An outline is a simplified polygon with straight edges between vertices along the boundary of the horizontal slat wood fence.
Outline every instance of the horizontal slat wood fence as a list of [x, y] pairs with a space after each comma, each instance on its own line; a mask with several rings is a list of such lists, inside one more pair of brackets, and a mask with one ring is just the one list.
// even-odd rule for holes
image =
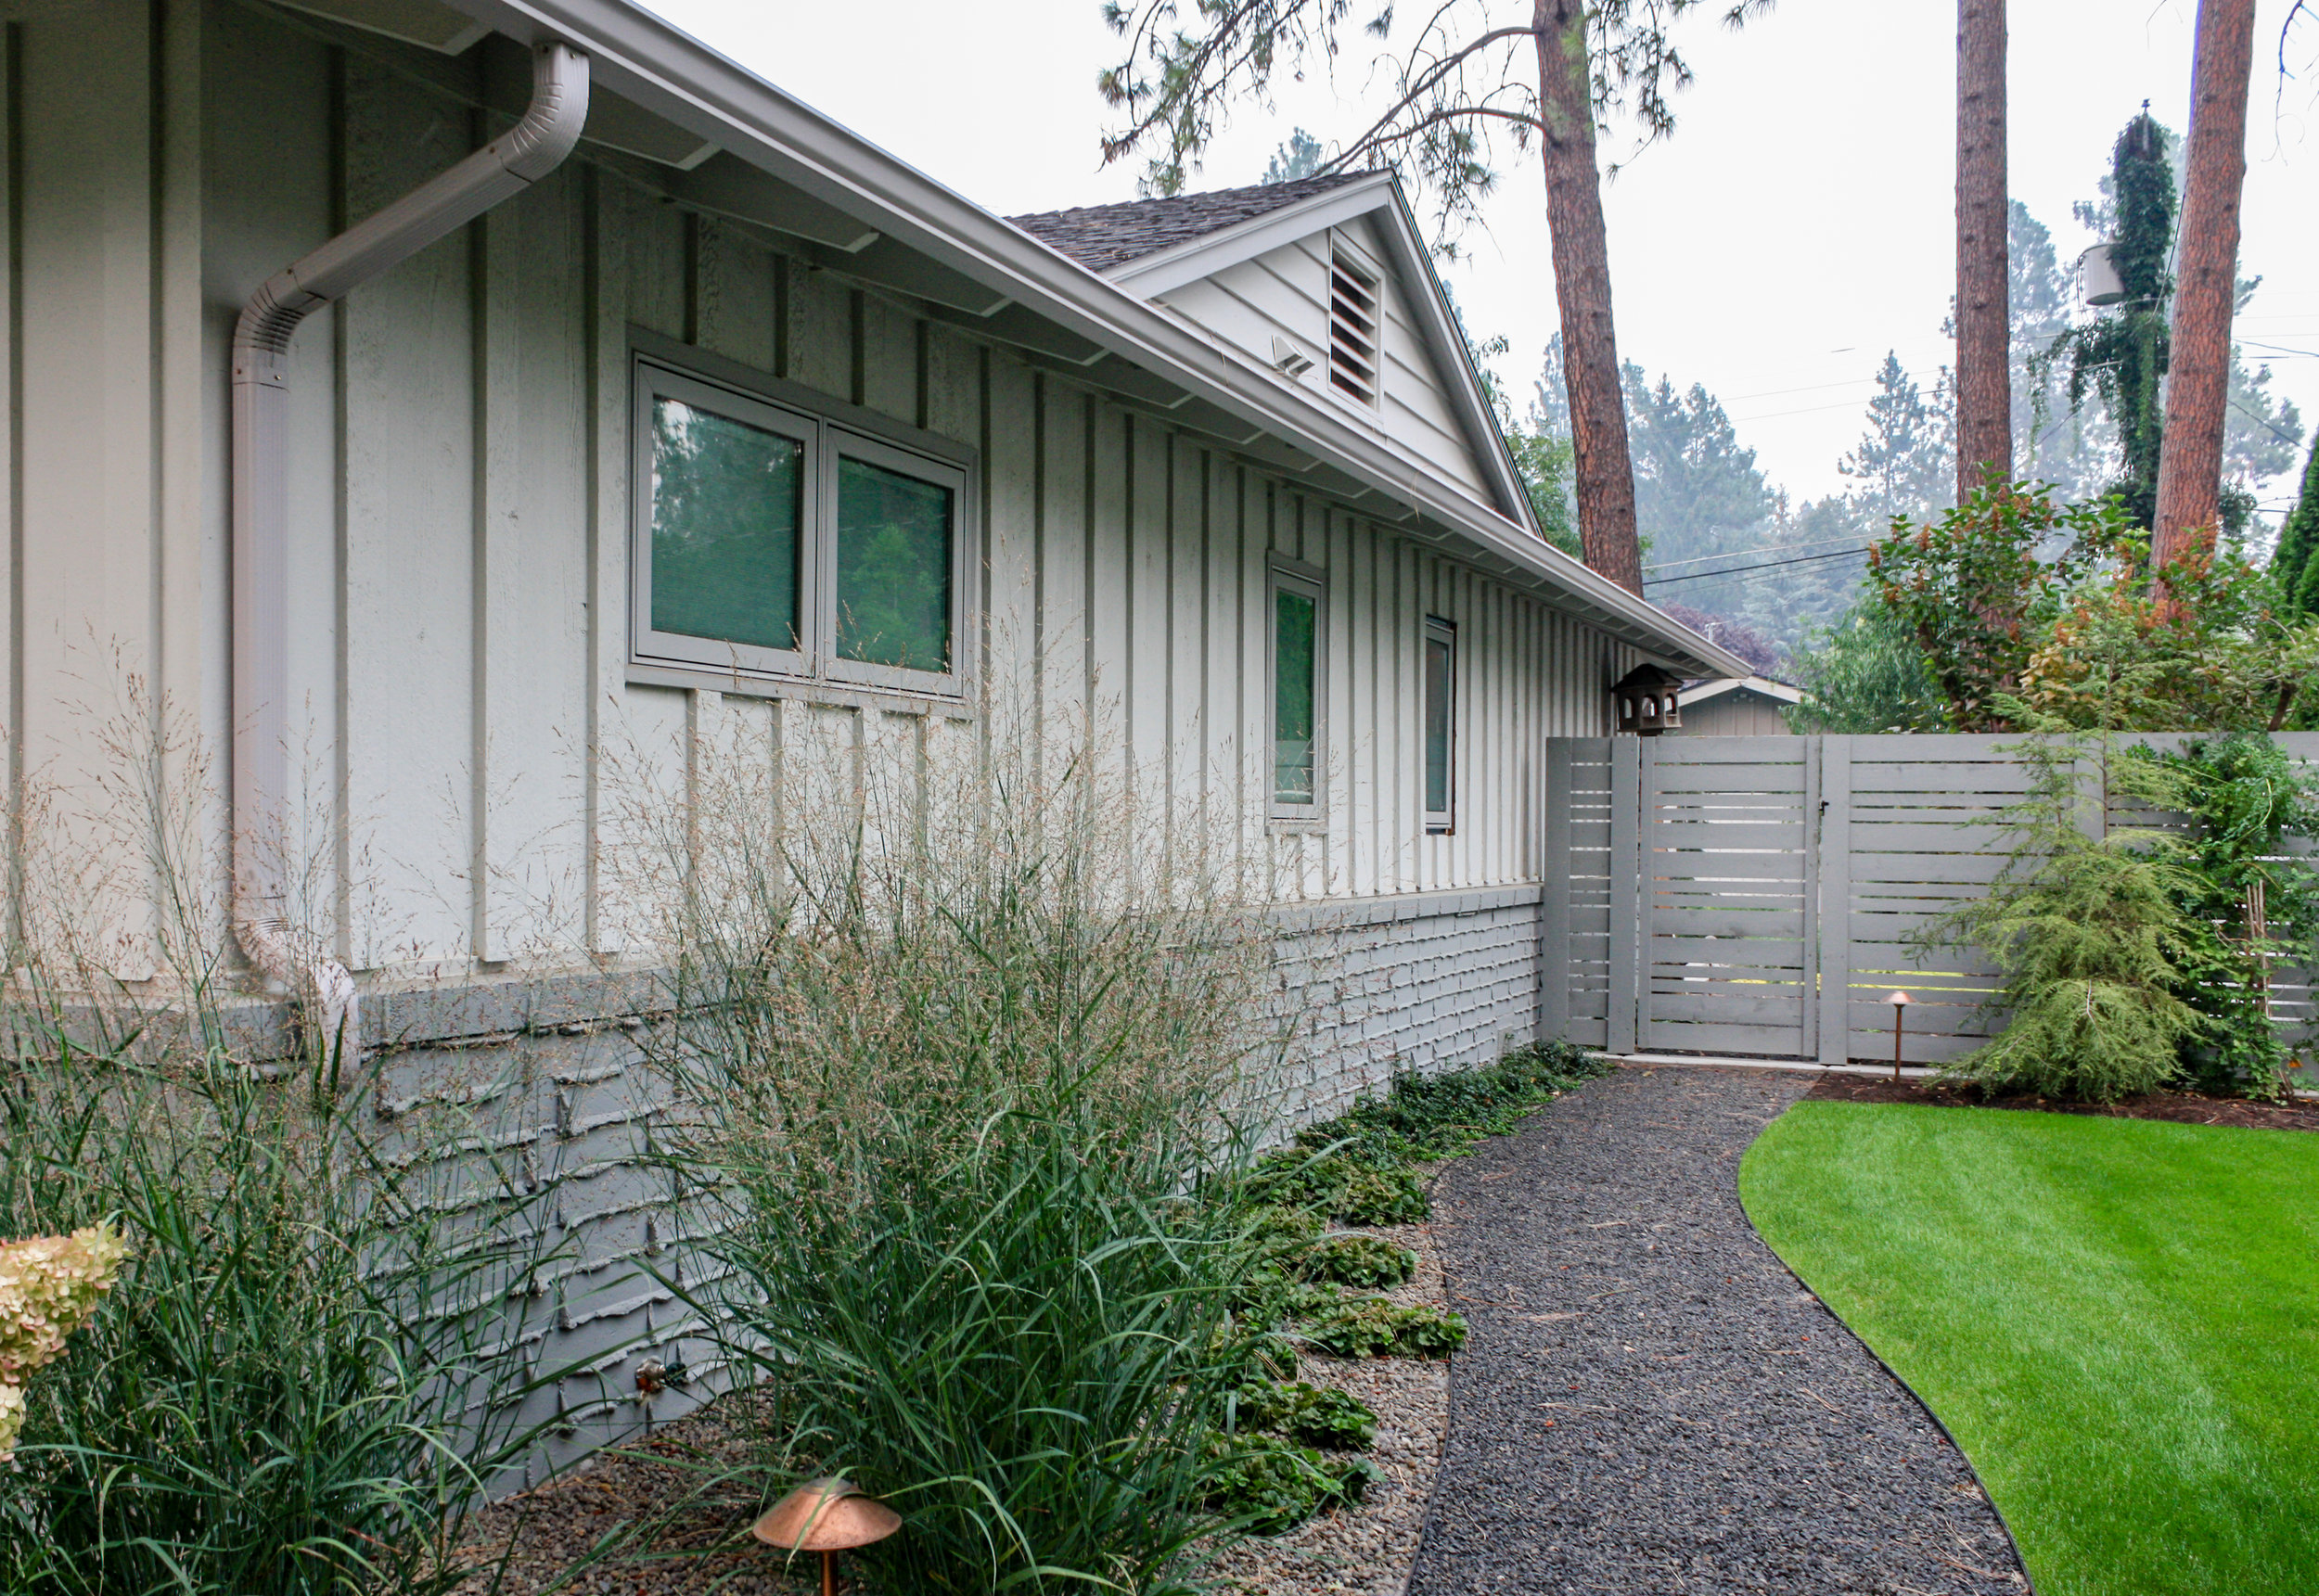
[[[1547, 742], [1546, 897], [1543, 920], [1541, 1029], [1611, 1052], [1679, 1052], [1836, 1063], [1892, 1057], [1890, 990], [1909, 992], [1903, 1055], [1909, 1064], [1942, 1064], [1979, 1045], [2004, 1019], [1984, 1006], [1998, 982], [1988, 960], [1972, 948], [1919, 948], [1914, 936], [1958, 901], [1986, 893], [2013, 848], [2001, 812], [2029, 791], [2017, 735], [1834, 735], [1696, 738], [1557, 738]], [[2274, 971], [2273, 1005], [2300, 1038], [2314, 1018], [2309, 971]], [[2178, 830], [2187, 820], [2111, 803], [2106, 824]], [[2319, 734], [2283, 734], [2275, 740], [2297, 760], [2319, 760]], [[2120, 740], [2179, 745], [2178, 736]]]

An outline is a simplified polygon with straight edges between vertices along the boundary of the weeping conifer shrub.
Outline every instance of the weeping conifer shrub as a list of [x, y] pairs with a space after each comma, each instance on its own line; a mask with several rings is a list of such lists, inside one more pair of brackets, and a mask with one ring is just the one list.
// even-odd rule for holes
[[1960, 903], [1922, 932], [1924, 947], [1967, 942], [1983, 951], [2002, 970], [2003, 985], [1989, 1008], [2004, 1027], [1992, 1041], [1949, 1066], [1949, 1074], [1991, 1091], [2104, 1102], [2157, 1089], [2175, 1075], [2182, 1044], [2202, 1032], [2205, 1021], [2184, 999], [2197, 933], [2181, 905], [2198, 887], [2155, 830], [2108, 825], [2111, 804], [2120, 798], [2156, 810], [2178, 805], [2178, 784], [2157, 762], [2125, 756], [2107, 734], [2041, 737], [2006, 747], [2031, 772], [2029, 795], [2003, 811], [2011, 855], [1987, 896]]
[[[69, 825], [50, 812], [55, 797], [32, 784], [15, 967], [0, 989], [0, 1237], [55, 1233], [109, 1220], [126, 1240], [127, 1257], [94, 1320], [32, 1384], [14, 1468], [0, 1470], [0, 1590], [30, 1596], [344, 1596], [445, 1590], [470, 1574], [451, 1557], [465, 1512], [532, 1440], [517, 1410], [541, 1379], [520, 1330], [521, 1307], [553, 1259], [537, 1212], [543, 1198], [476, 1152], [467, 1115], [416, 1106], [385, 1117], [380, 1066], [357, 1066], [337, 1047], [251, 1055], [221, 989], [223, 907], [191, 870], [208, 799], [199, 749], [176, 715], [138, 701], [99, 781], [95, 815], [83, 794]], [[109, 976], [124, 904], [155, 903], [163, 972], [135, 992]]]
[[[1139, 798], [1093, 728], [1058, 728], [1005, 708], [898, 748], [823, 747], [794, 731], [774, 760], [757, 737], [693, 756], [684, 823], [660, 831], [674, 986], [662, 1060], [684, 1104], [661, 1135], [661, 1156], [688, 1214], [689, 1254], [665, 1276], [711, 1327], [735, 1379], [770, 1386], [757, 1488], [767, 1499], [806, 1474], [841, 1474], [903, 1513], [903, 1530], [859, 1555], [873, 1590], [916, 1593], [1187, 1590], [1189, 1548], [1219, 1526], [1202, 1500], [1231, 1452], [1205, 1447], [1239, 1371], [1226, 1348], [1229, 1293], [1247, 1259], [1229, 1205], [1205, 1199], [1270, 1117], [1281, 1057], [1300, 1020], [1281, 989], [1261, 885], [1236, 876], [1234, 821]], [[636, 827], [673, 811], [649, 799], [634, 807]]]

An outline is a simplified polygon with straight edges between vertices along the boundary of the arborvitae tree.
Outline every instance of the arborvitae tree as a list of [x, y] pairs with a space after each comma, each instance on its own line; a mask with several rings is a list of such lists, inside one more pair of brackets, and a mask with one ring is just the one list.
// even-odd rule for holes
[[2315, 439], [2303, 476], [2300, 499], [2283, 525], [2272, 568], [2284, 607], [2295, 615], [2319, 615], [2319, 560], [2313, 556], [2319, 552], [2319, 437]]

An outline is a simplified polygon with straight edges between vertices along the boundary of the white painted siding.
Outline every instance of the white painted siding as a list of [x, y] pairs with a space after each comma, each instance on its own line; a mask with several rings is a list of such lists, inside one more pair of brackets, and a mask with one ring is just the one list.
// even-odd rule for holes
[[[1543, 835], [1542, 738], [1606, 734], [1607, 684], [1634, 661], [1599, 633], [1436, 551], [1069, 380], [783, 254], [744, 226], [689, 214], [627, 176], [583, 160], [308, 323], [296, 344], [292, 671], [322, 918], [358, 968], [406, 977], [625, 951], [635, 929], [602, 866], [614, 823], [602, 755], [631, 745], [679, 767], [700, 739], [746, 737], [797, 760], [915, 746], [945, 731], [921, 703], [803, 693], [788, 700], [632, 682], [627, 669], [629, 327], [647, 328], [979, 451], [986, 648], [1030, 660], [1051, 704], [1115, 697], [1134, 779], [1194, 798], [1295, 896], [1369, 897], [1534, 882]], [[241, 300], [264, 275], [471, 148], [485, 123], [460, 104], [224, 0], [110, 1], [6, 31], [10, 174], [6, 339], [19, 427], [0, 462], [8, 478], [7, 734], [13, 772], [55, 772], [81, 790], [99, 756], [88, 705], [124, 670], [193, 714], [211, 749], [228, 744], [226, 343]], [[1307, 834], [1267, 824], [1266, 559], [1278, 553], [1326, 571], [1328, 758], [1326, 824]], [[1417, 660], [1427, 614], [1458, 623], [1458, 830], [1429, 837], [1421, 815]], [[1434, 407], [1406, 315], [1390, 322], [1391, 426], [1462, 471], [1471, 464]], [[123, 888], [124, 974], [149, 968], [149, 885]], [[214, 801], [203, 811], [212, 846], [229, 823]]]
[[[1160, 300], [1185, 319], [1271, 364], [1273, 336], [1287, 337], [1317, 362], [1300, 381], [1326, 392], [1329, 338], [1328, 262], [1332, 229], [1325, 229], [1167, 291]], [[1411, 305], [1411, 288], [1402, 282], [1370, 219], [1364, 217], [1336, 231], [1346, 234], [1382, 272], [1381, 394], [1376, 410], [1347, 401], [1344, 408], [1438, 468], [1442, 476], [1485, 504], [1497, 503], [1496, 491], [1475, 460], [1474, 447], [1449, 400], [1446, 380], [1427, 346]]]

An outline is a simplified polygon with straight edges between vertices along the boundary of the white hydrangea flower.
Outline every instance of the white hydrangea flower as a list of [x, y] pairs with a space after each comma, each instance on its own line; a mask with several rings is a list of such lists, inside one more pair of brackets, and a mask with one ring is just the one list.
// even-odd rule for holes
[[26, 1410], [24, 1390], [15, 1384], [0, 1383], [0, 1466], [12, 1461], [14, 1444], [22, 1428]]
[[85, 1325], [94, 1316], [104, 1294], [109, 1290], [127, 1250], [124, 1242], [109, 1225], [101, 1224], [78, 1230], [69, 1236], [49, 1236], [0, 1245], [0, 1385], [16, 1389], [31, 1373], [61, 1355], [67, 1336]]

